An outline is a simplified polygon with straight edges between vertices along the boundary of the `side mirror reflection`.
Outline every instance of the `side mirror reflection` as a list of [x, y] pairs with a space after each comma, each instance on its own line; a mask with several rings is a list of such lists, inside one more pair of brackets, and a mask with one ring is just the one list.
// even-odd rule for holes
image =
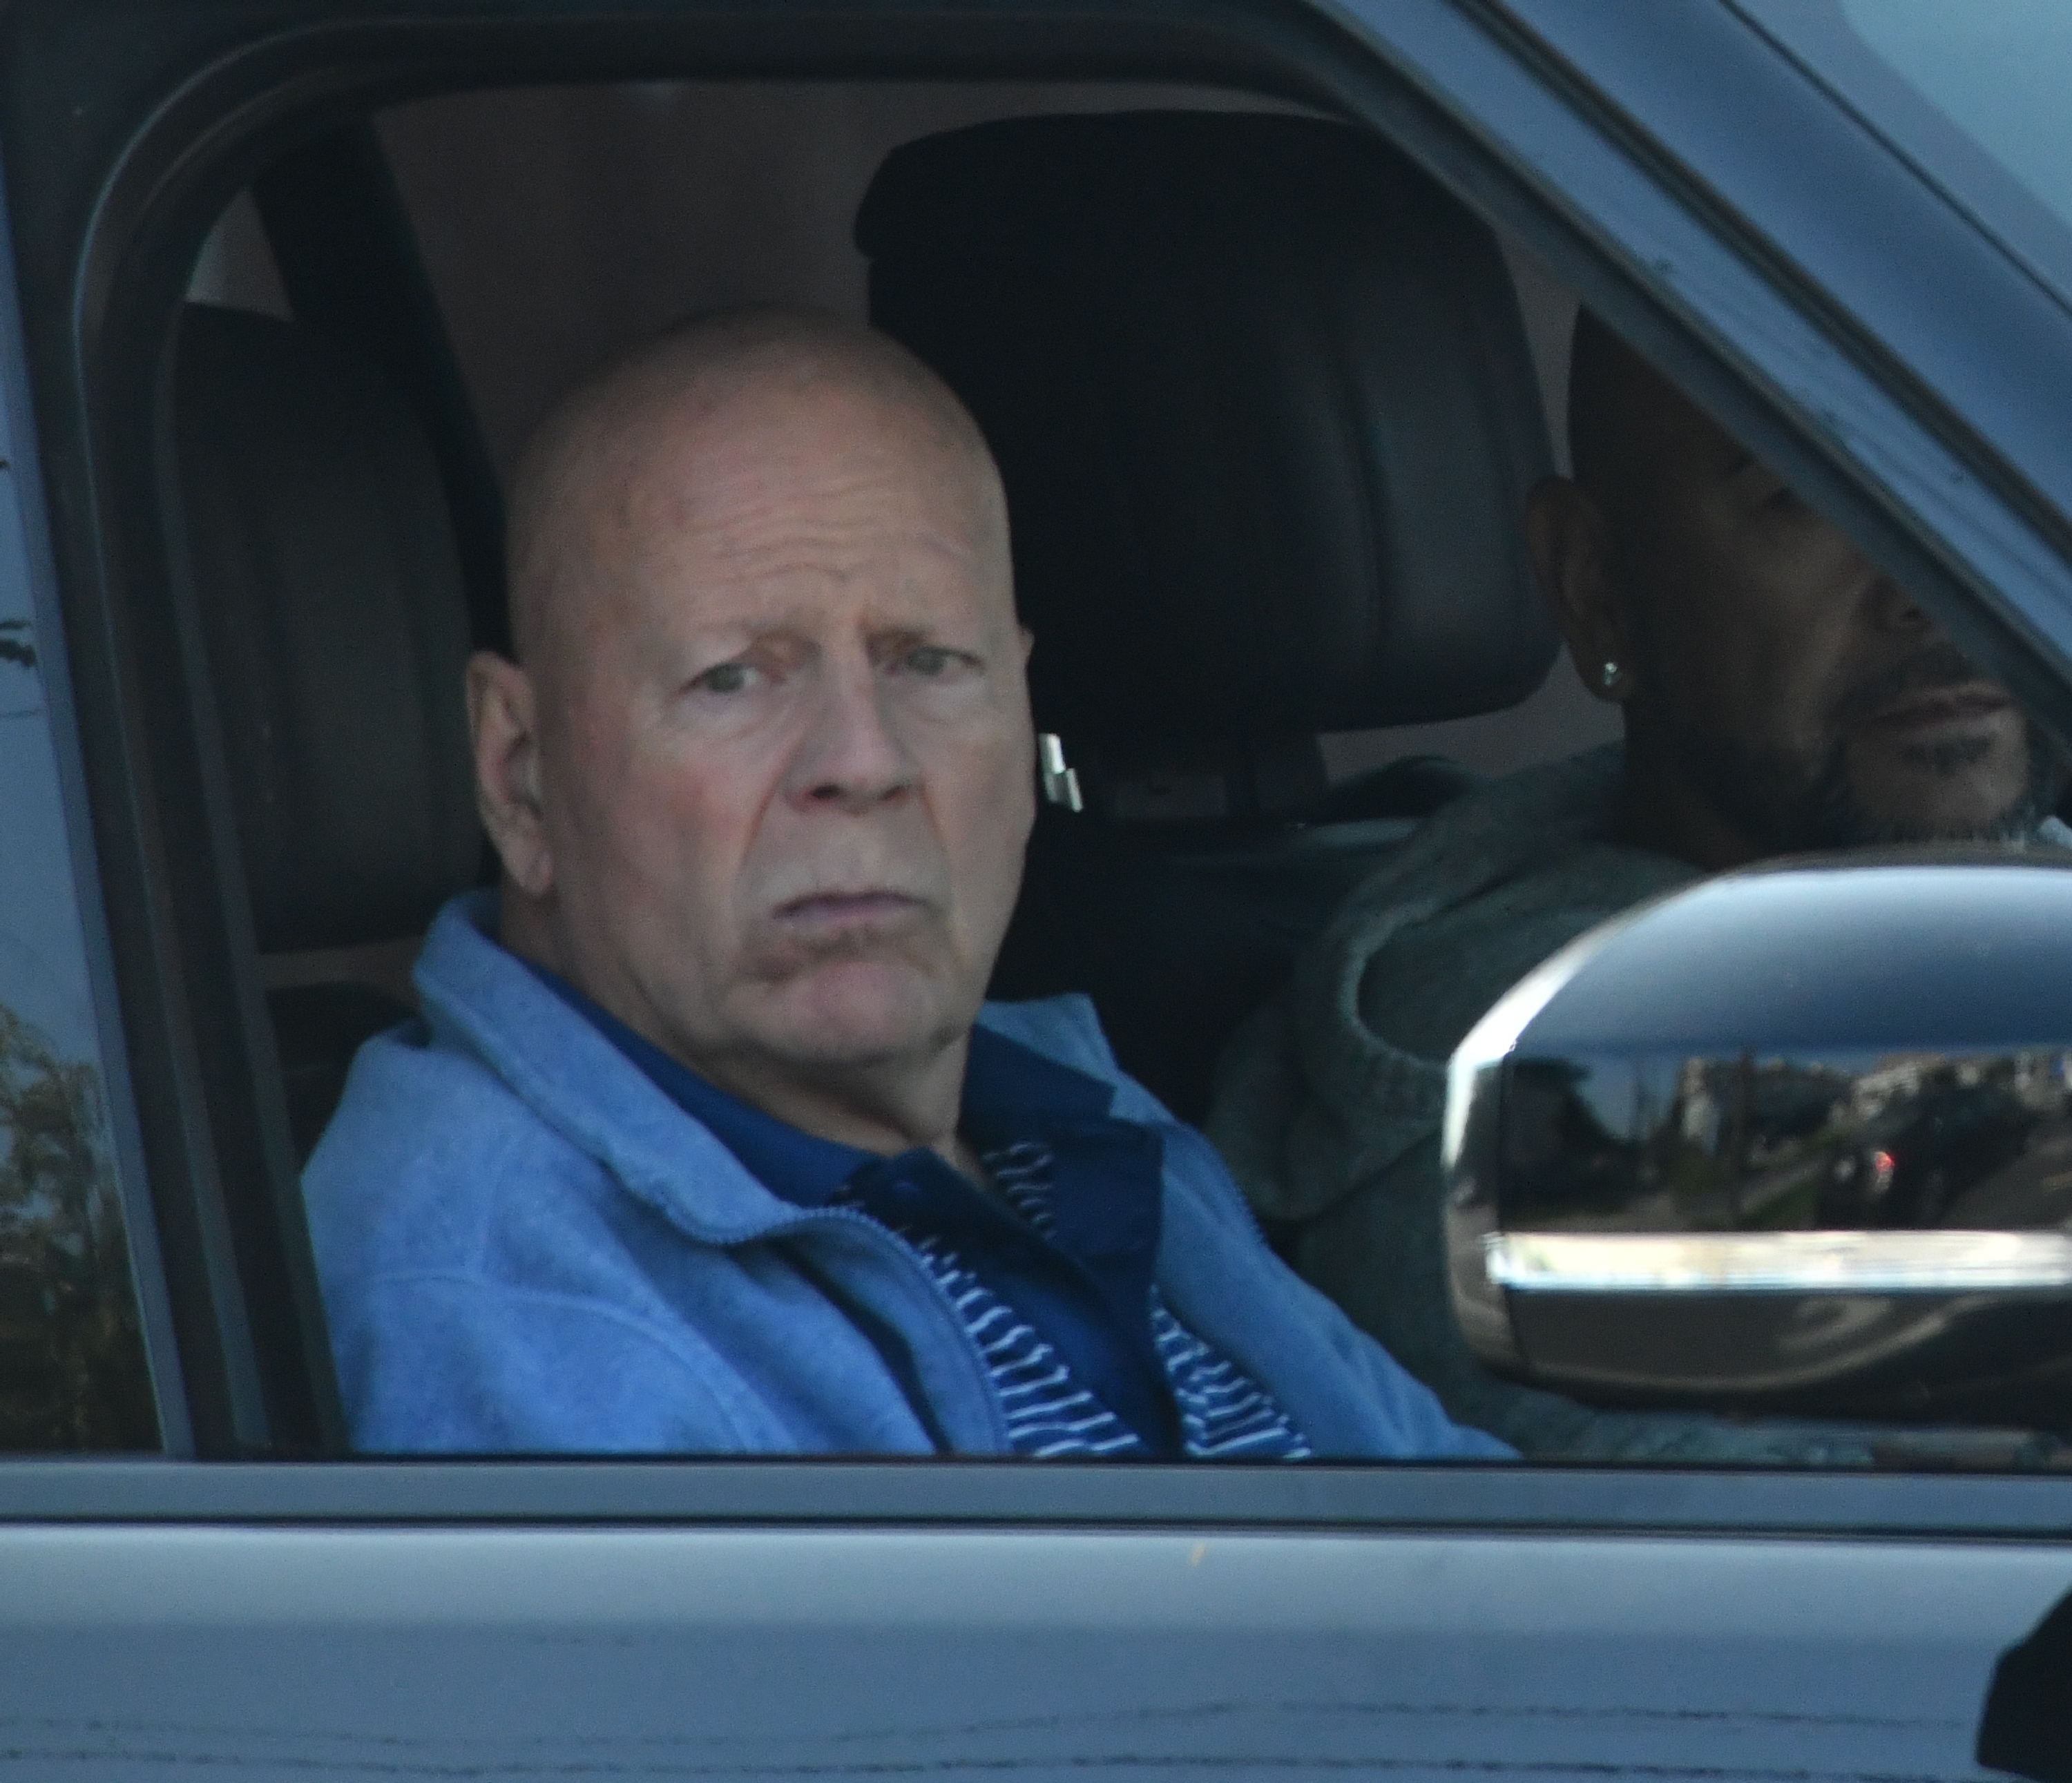
[[1914, 854], [1794, 863], [1722, 877], [1639, 907], [1586, 935], [1515, 987], [1467, 1037], [1453, 1058], [1445, 1134], [1453, 1301], [1470, 1345], [1499, 1370], [1597, 1399], [1908, 1419], [2072, 1425], [2072, 866], [2037, 855]]

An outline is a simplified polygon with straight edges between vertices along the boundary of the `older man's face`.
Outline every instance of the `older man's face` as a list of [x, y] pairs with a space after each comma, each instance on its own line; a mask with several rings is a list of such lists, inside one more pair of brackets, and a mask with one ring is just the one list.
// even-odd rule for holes
[[680, 1056], [737, 1083], [769, 1067], [837, 1071], [898, 1062], [962, 1039], [973, 1018], [1016, 895], [1033, 811], [1031, 729], [1023, 669], [1027, 643], [1013, 613], [1004, 529], [985, 473], [920, 410], [835, 386], [736, 396], [718, 411], [668, 425], [648, 440], [634, 472], [591, 515], [590, 598], [559, 600], [535, 655], [544, 840], [565, 968], [592, 996]]

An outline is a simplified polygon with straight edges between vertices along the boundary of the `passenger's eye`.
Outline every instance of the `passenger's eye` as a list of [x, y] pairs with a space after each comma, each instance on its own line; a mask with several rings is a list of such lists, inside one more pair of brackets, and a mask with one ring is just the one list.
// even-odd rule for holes
[[724, 696], [746, 691], [758, 673], [751, 664], [737, 660], [717, 663], [694, 678], [689, 685], [695, 691]]

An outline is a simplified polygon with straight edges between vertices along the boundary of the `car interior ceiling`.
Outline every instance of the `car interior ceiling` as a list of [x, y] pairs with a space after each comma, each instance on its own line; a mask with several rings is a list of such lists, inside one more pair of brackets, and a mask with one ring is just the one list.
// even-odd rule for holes
[[[974, 410], [1004, 466], [1024, 612], [1041, 639], [1032, 672], [1039, 725], [1063, 734], [1090, 796], [1086, 812], [1044, 811], [996, 992], [1090, 992], [1124, 1062], [1186, 1116], [1200, 1116], [1216, 1050], [1351, 884], [1473, 774], [1416, 747], [1411, 726], [1518, 707], [1544, 678], [1555, 645], [1527, 585], [1516, 521], [1525, 487], [1552, 466], [1548, 431], [1511, 277], [1490, 232], [1375, 136], [1283, 113], [1090, 116], [1067, 95], [1055, 115], [929, 134], [886, 162], [856, 220], [872, 318], [937, 367]], [[467, 575], [453, 524], [451, 446], [338, 324], [252, 313], [290, 306], [230, 283], [183, 315], [175, 396], [190, 568], [202, 611], [234, 811], [298, 1156], [314, 1144], [359, 1041], [401, 1013], [400, 964], [440, 902], [483, 873], [458, 687], [471, 633]], [[1373, 735], [1378, 772], [1331, 777], [1318, 737]], [[1040, 110], [1034, 88], [998, 111]]]

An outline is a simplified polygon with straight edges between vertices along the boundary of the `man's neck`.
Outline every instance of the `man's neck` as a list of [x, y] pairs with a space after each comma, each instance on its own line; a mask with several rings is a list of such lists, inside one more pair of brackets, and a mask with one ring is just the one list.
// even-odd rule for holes
[[816, 1063], [809, 1066], [736, 1054], [719, 1058], [692, 1056], [666, 1036], [648, 1036], [687, 1068], [738, 1100], [812, 1136], [887, 1157], [922, 1147], [934, 1151], [953, 1168], [976, 1177], [977, 1160], [957, 1132], [969, 1037], [963, 1037], [927, 1057], [861, 1066]]
[[1765, 851], [1684, 777], [1667, 766], [1657, 752], [1636, 749], [1629, 735], [1625, 777], [1614, 835], [1622, 844], [1681, 860], [1705, 873], [1717, 873], [1749, 864], [1763, 857]]

